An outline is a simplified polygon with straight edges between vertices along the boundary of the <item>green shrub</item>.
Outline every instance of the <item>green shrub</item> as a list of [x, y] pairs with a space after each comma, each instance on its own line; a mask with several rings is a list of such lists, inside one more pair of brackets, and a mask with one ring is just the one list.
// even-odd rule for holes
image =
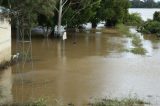
[[160, 33], [160, 22], [152, 20], [149, 20], [145, 22], [140, 29], [141, 32], [146, 33], [152, 33], [153, 34]]
[[129, 14], [127, 20], [125, 24], [132, 26], [140, 26], [141, 25], [143, 21], [140, 15], [141, 14], [135, 13], [131, 13], [133, 14]]
[[159, 21], [160, 23], [160, 11], [156, 11], [154, 14], [153, 18], [155, 21]]

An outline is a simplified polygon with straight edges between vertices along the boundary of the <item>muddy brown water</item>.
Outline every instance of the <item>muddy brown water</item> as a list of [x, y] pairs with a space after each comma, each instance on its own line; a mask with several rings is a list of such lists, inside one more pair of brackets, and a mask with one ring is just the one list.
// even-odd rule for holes
[[[32, 45], [28, 44], [28, 50], [26, 45], [24, 50], [22, 45], [21, 45], [23, 52], [29, 55], [23, 57], [22, 62], [0, 73], [0, 92], [1, 96], [0, 103], [13, 102], [26, 102], [30, 100], [41, 98], [46, 98], [50, 104], [56, 101], [63, 104], [73, 103], [77, 106], [81, 106], [88, 103], [96, 98], [115, 97], [120, 98], [122, 97], [135, 96], [146, 100], [155, 103], [160, 100], [160, 56], [160, 41], [156, 37], [148, 36], [143, 36], [143, 44], [148, 52], [146, 55], [136, 55], [132, 53], [124, 51], [126, 49], [132, 46], [130, 38], [124, 37], [120, 34], [114, 33], [102, 33], [99, 31], [95, 32], [87, 32], [76, 34], [76, 40], [73, 34], [69, 34], [69, 38], [65, 41], [53, 39], [32, 39]], [[12, 52], [15, 53], [16, 49], [15, 40], [13, 40]], [[34, 61], [30, 61], [31, 58]]]

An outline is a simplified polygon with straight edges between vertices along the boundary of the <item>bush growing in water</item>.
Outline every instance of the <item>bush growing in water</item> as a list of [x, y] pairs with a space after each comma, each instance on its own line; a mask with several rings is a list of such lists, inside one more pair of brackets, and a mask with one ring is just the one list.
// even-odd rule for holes
[[132, 26], [137, 26], [141, 25], [143, 21], [140, 15], [141, 14], [135, 13], [131, 13], [133, 14], [129, 14], [127, 20], [125, 24]]
[[160, 22], [153, 20], [149, 20], [145, 22], [140, 29], [141, 32], [149, 34], [151, 33], [154, 34], [160, 33]]
[[118, 24], [117, 23], [116, 28], [118, 31], [118, 32], [127, 36], [130, 36], [131, 34], [128, 27], [126, 25], [122, 24]]
[[157, 11], [154, 13], [153, 20], [148, 20], [142, 24], [140, 28], [139, 27], [139, 31], [144, 33], [151, 34], [160, 34], [160, 10], [159, 12]]

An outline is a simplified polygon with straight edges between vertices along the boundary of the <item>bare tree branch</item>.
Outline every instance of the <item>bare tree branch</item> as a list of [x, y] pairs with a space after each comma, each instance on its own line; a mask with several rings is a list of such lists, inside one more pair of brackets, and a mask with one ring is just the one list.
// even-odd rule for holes
[[69, 0], [65, 0], [63, 4], [62, 5], [63, 8], [64, 6], [67, 2]]
[[98, 2], [94, 2], [96, 3], [93, 3], [82, 8], [76, 11], [74, 15], [71, 17], [69, 21], [72, 21], [73, 18], [81, 12], [79, 11], [81, 11], [87, 8], [88, 7], [93, 6]]
[[54, 5], [54, 9], [58, 12], [59, 12], [58, 8], [55, 6]]
[[68, 10], [71, 4], [72, 3], [69, 3], [66, 9], [65, 10], [64, 12], [63, 10], [62, 17], [64, 16], [64, 15]]

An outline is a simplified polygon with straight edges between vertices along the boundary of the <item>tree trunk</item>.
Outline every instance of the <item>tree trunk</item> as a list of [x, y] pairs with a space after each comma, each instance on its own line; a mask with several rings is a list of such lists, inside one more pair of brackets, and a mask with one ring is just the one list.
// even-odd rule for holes
[[43, 33], [44, 37], [48, 37], [49, 33], [49, 28], [47, 27], [43, 27]]
[[92, 28], [96, 28], [97, 27], [97, 23], [92, 22]]
[[105, 24], [106, 27], [112, 27], [116, 25], [116, 21], [115, 20], [107, 19], [106, 23]]
[[59, 8], [58, 17], [58, 26], [57, 30], [59, 32], [57, 32], [59, 36], [61, 33], [61, 27], [62, 15], [62, 9], [63, 5], [62, 4], [62, 0], [60, 0]]

